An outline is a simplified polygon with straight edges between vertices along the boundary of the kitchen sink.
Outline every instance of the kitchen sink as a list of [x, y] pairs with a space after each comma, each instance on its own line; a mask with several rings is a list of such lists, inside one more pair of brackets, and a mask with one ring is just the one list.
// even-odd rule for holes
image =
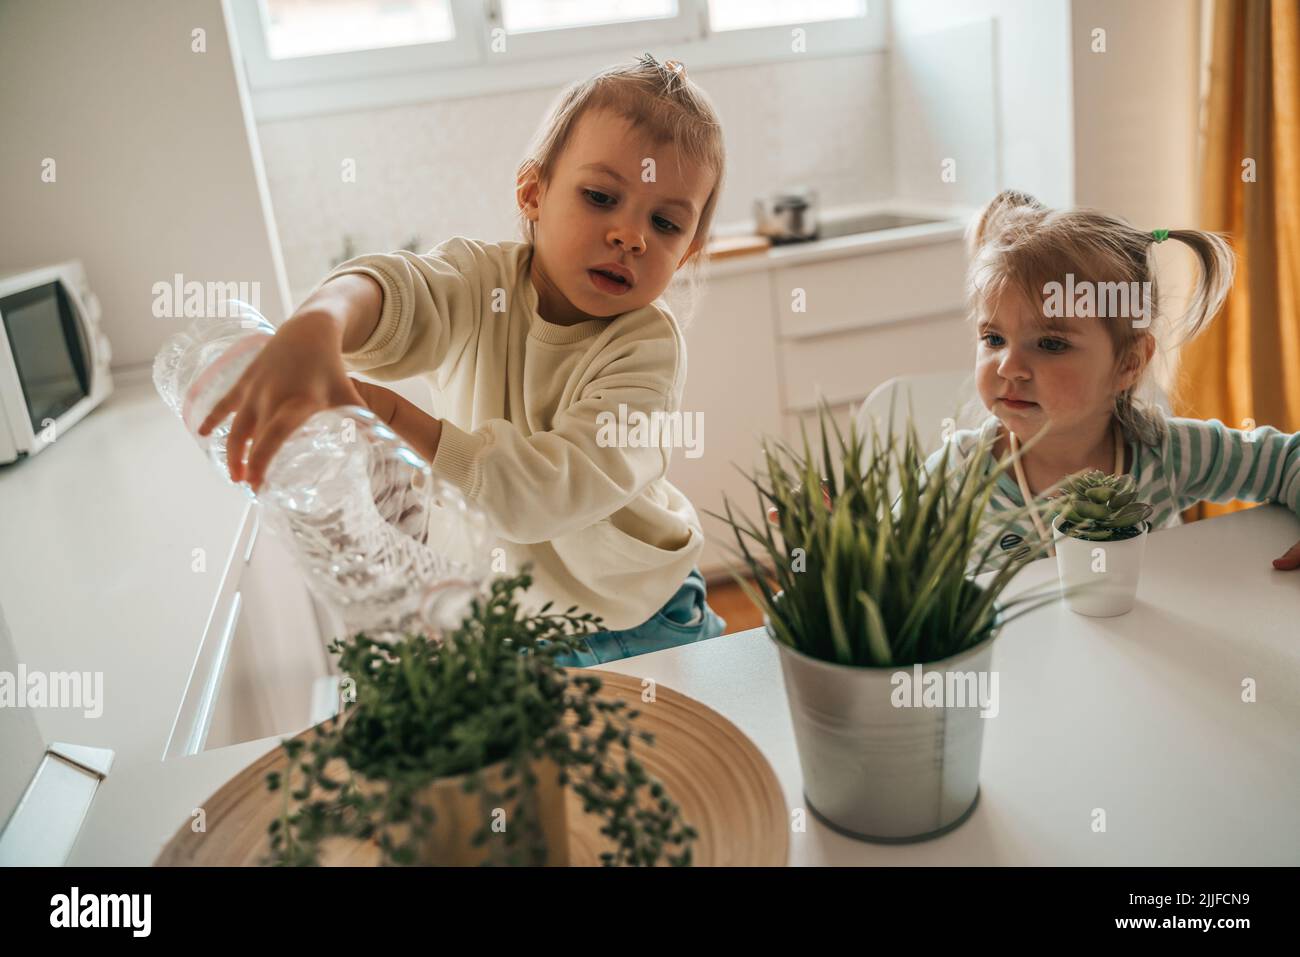
[[899, 228], [945, 222], [940, 218], [906, 215], [894, 213], [875, 213], [866, 215], [824, 221], [819, 224], [817, 239], [827, 239]]

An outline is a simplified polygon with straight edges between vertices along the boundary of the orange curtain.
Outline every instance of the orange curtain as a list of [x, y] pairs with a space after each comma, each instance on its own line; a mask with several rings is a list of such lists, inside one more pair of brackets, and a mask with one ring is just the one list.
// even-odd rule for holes
[[[1300, 3], [1292, 0], [1215, 0], [1210, 81], [1201, 180], [1201, 226], [1228, 235], [1237, 256], [1238, 277], [1223, 309], [1205, 333], [1182, 351], [1178, 414], [1220, 420], [1231, 426], [1271, 425], [1289, 432], [1300, 431]], [[1201, 504], [1191, 517], [1205, 517], [1246, 506]]]

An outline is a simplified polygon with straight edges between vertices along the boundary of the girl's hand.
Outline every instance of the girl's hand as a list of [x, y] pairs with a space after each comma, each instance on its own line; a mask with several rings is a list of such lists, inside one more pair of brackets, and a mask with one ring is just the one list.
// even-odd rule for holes
[[360, 394], [366, 406], [408, 443], [412, 449], [428, 463], [432, 463], [439, 444], [442, 427], [441, 420], [427, 414], [421, 409], [394, 391], [356, 379], [350, 379], [353, 386]]
[[[780, 522], [780, 517], [778, 509], [774, 506], [769, 506], [767, 513], [767, 519], [770, 524], [774, 526], [779, 526]], [[825, 482], [822, 482], [822, 494], [824, 502], [828, 510], [831, 510], [833, 507], [829, 491]]]
[[[199, 427], [199, 435], [204, 436], [234, 412], [234, 419], [227, 442], [227, 467], [232, 482], [244, 481], [255, 491], [259, 490], [270, 462], [284, 441], [315, 413], [331, 407], [365, 404], [345, 371], [341, 355], [341, 334], [337, 321], [329, 314], [305, 308], [286, 321]], [[245, 465], [245, 446], [251, 442]]]
[[1300, 542], [1296, 542], [1282, 557], [1273, 560], [1273, 567], [1280, 570], [1294, 570], [1300, 567]]

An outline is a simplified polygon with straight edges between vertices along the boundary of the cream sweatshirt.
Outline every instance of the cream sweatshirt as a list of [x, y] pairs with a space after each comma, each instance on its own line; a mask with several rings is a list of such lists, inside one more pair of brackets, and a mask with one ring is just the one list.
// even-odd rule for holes
[[538, 295], [530, 279], [531, 243], [487, 243], [455, 236], [424, 255], [407, 252], [361, 255], [338, 266], [325, 280], [354, 272], [372, 277], [384, 289], [379, 325], [361, 348], [343, 355], [345, 367], [383, 382], [421, 376], [433, 389], [433, 406], [444, 427], [431, 470], [457, 485], [487, 515], [513, 570], [528, 561], [533, 567], [534, 584], [526, 599], [535, 606], [552, 599], [559, 611], [573, 605], [603, 617], [606, 630], [628, 629], [649, 620], [677, 590], [697, 562], [704, 540], [698, 517], [690, 501], [665, 479], [672, 449], [646, 443], [618, 448], [607, 423], [679, 412], [686, 373], [685, 342], [674, 317], [661, 300], [623, 315], [566, 326], [549, 323], [538, 314]]

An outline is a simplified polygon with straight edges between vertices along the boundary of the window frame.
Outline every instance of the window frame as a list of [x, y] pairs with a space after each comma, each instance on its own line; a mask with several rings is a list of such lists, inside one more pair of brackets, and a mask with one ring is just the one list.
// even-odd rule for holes
[[[520, 33], [506, 37], [509, 58], [513, 61], [541, 59], [583, 53], [604, 52], [629, 46], [642, 46], [686, 42], [697, 33], [695, 3], [687, 0], [677, 0], [678, 11], [675, 16], [617, 23]], [[502, 0], [487, 0], [487, 22], [489, 31], [503, 26]]]
[[[259, 0], [226, 0], [244, 66], [255, 121], [262, 122], [560, 86], [649, 49], [661, 58], [680, 58], [691, 71], [881, 51], [887, 47], [887, 0], [867, 0], [865, 17], [715, 32], [708, 28], [707, 0], [678, 0], [679, 14], [673, 18], [510, 35], [504, 53], [492, 51], [492, 29], [502, 24], [496, 0], [450, 0], [457, 36], [449, 41], [277, 60], [270, 59]], [[805, 30], [806, 52], [791, 52], [791, 31], [798, 26]]]
[[456, 36], [452, 40], [280, 59], [271, 58], [268, 48], [263, 4], [257, 0], [230, 0], [251, 91], [340, 82], [379, 76], [424, 72], [478, 63], [481, 57], [475, 26], [480, 5], [474, 0], [449, 0]]

